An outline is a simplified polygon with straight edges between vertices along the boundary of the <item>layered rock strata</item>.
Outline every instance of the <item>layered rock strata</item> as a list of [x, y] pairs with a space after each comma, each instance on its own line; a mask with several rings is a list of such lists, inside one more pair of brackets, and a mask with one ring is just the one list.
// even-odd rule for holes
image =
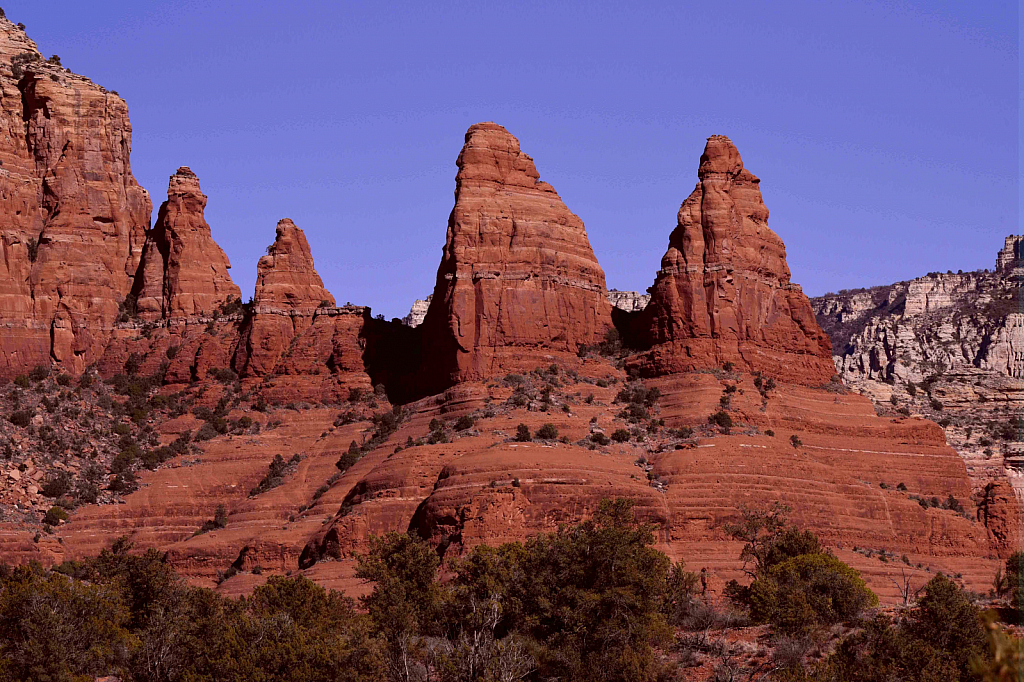
[[457, 162], [455, 205], [449, 219], [446, 241], [433, 295], [422, 328], [425, 358], [430, 358], [423, 372], [429, 394], [461, 381], [485, 378], [506, 371], [528, 369], [551, 361], [552, 356], [574, 357], [581, 346], [600, 340], [611, 325], [603, 271], [594, 256], [582, 221], [566, 207], [552, 186], [542, 181], [531, 157], [521, 151], [519, 141], [498, 124], [482, 123], [470, 127]]
[[[627, 312], [634, 312], [643, 310], [650, 303], [651, 294], [642, 294], [638, 292], [630, 291], [608, 290], [607, 295], [608, 302], [614, 307]], [[420, 326], [424, 320], [433, 295], [429, 295], [424, 299], [418, 299], [412, 304], [409, 314], [402, 319], [403, 324], [414, 328]]]
[[832, 338], [835, 365], [844, 382], [871, 397], [881, 412], [915, 414], [930, 417], [944, 426], [946, 439], [966, 461], [975, 494], [982, 499], [989, 484], [1002, 484], [1008, 475], [1019, 495], [1024, 497], [1024, 437], [1019, 420], [1024, 410], [1024, 324], [1019, 295], [1020, 237], [1010, 236], [999, 253], [994, 271], [932, 273], [917, 279], [874, 288], [825, 295], [812, 300], [817, 317]]
[[62, 67], [57, 59], [45, 60], [21, 28], [0, 17], [0, 127], [5, 132], [0, 141], [0, 215], [4, 216], [0, 239], [0, 373], [9, 376], [36, 365], [54, 362], [71, 372], [80, 372], [100, 355], [124, 299], [129, 292], [139, 262], [152, 207], [148, 193], [135, 182], [129, 162], [132, 134], [127, 105], [118, 95]]
[[738, 152], [728, 137], [710, 136], [699, 164], [699, 183], [679, 209], [677, 224], [653, 286], [650, 302], [639, 315], [622, 323], [631, 344], [647, 351], [632, 361], [640, 372], [650, 376], [723, 366], [727, 362], [738, 368], [786, 380], [815, 385], [827, 383], [834, 373], [828, 338], [818, 326], [808, 300], [798, 285], [791, 283], [782, 240], [768, 226], [768, 211], [762, 200], [758, 179], [744, 167]]

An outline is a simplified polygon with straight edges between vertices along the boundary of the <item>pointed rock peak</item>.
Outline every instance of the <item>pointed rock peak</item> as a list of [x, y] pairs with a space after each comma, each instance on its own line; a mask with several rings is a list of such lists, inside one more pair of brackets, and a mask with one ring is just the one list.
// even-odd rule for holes
[[469, 128], [465, 137], [465, 144], [458, 158], [457, 193], [463, 181], [478, 182], [492, 182], [505, 186], [513, 186], [531, 188], [538, 187], [546, 191], [554, 191], [548, 184], [539, 182], [539, 174], [531, 157], [521, 152], [519, 140], [500, 125], [489, 122], [475, 124]]
[[655, 375], [717, 367], [729, 362], [741, 370], [761, 372], [778, 379], [808, 384], [825, 384], [834, 374], [830, 342], [815, 320], [809, 301], [797, 285], [791, 284], [784, 243], [768, 226], [768, 210], [764, 205], [758, 179], [744, 168], [738, 150], [727, 137], [715, 135], [709, 138], [699, 165], [699, 183], [682, 205], [652, 292], [651, 302], [637, 318], [628, 322], [627, 336], [632, 344], [652, 349], [633, 361], [642, 373]]
[[188, 167], [181, 167], [169, 179], [168, 198], [160, 207], [156, 224], [147, 237], [135, 286], [139, 314], [143, 319], [180, 318], [214, 315], [219, 307], [233, 299], [239, 299], [241, 294], [228, 272], [231, 266], [227, 256], [214, 240], [204, 216], [207, 197], [201, 193], [197, 176]]
[[605, 298], [605, 276], [591, 248], [583, 222], [567, 208], [549, 184], [542, 182], [532, 159], [520, 149], [519, 140], [495, 123], [480, 123], [469, 128], [458, 160], [455, 205], [449, 219], [447, 238], [422, 336], [431, 366], [424, 369], [424, 376], [434, 373], [430, 390], [442, 390], [453, 383], [550, 364], [551, 353], [564, 353], [574, 361], [580, 346], [600, 340], [611, 323], [610, 306]]
[[321, 279], [315, 269], [310, 247], [303, 231], [289, 219], [282, 219], [277, 224], [275, 241], [267, 250], [267, 255], [260, 258], [254, 299], [257, 304], [291, 308], [316, 308], [322, 305], [335, 306], [335, 299], [324, 287]]

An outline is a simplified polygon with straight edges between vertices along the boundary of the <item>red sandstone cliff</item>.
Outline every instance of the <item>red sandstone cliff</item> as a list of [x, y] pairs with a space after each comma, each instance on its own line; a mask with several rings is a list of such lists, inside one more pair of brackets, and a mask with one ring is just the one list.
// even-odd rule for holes
[[632, 362], [647, 376], [733, 364], [738, 368], [805, 384], [825, 384], [835, 374], [829, 339], [817, 323], [809, 302], [798, 285], [791, 283], [783, 242], [768, 226], [768, 214], [759, 187], [759, 179], [744, 168], [740, 155], [728, 137], [710, 136], [699, 164], [699, 183], [679, 209], [677, 226], [670, 236], [669, 245], [653, 287], [651, 303], [629, 323], [634, 343], [650, 350]]
[[132, 131], [126, 104], [118, 95], [43, 58], [33, 41], [11, 22], [0, 17], [0, 208], [3, 218], [0, 239], [0, 375], [12, 375], [35, 365], [55, 362], [72, 372], [79, 372], [98, 357], [119, 314], [119, 306], [130, 289], [139, 260], [152, 206], [147, 192], [136, 183], [129, 164]]
[[552, 186], [542, 181], [532, 159], [520, 150], [519, 141], [498, 124], [482, 123], [470, 126], [457, 162], [455, 205], [449, 219], [446, 242], [431, 303], [422, 328], [426, 366], [434, 392], [454, 383], [550, 363], [552, 356], [576, 354], [580, 346], [599, 341], [611, 324], [604, 274], [593, 253], [582, 221], [567, 208]]

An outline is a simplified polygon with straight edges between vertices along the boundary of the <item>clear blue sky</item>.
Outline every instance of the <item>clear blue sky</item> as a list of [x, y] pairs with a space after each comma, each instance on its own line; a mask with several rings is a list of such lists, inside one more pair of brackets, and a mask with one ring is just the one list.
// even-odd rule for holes
[[24, 24], [45, 55], [58, 53], [66, 66], [121, 94], [129, 103], [134, 130], [133, 172], [160, 205], [168, 177], [181, 164], [196, 170], [208, 199], [207, 220], [232, 261], [234, 281], [251, 294], [257, 259], [271, 241], [277, 219], [290, 216], [307, 232], [320, 274], [338, 301], [366, 304], [390, 317], [404, 315], [412, 300], [431, 292], [452, 202], [456, 158], [469, 124], [490, 119], [509, 128], [573, 211], [582, 217], [610, 287], [643, 290], [653, 281], [680, 203], [694, 187], [698, 158], [708, 134], [728, 134], [761, 182], [773, 228], [786, 241], [794, 281], [812, 295], [841, 288], [887, 283], [937, 270], [991, 268], [1004, 236], [1018, 231], [1018, 10], [1016, 2], [739, 2], [589, 3], [479, 2], [383, 3], [139, 0], [0, 0], [10, 19]]

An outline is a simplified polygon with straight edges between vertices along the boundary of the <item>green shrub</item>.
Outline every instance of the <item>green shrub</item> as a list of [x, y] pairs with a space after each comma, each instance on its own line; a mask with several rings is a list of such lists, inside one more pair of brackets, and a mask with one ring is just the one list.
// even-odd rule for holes
[[22, 410], [17, 410], [11, 413], [8, 420], [14, 425], [23, 428], [29, 426], [34, 415], [32, 411], [28, 409], [20, 409]]
[[50, 374], [50, 367], [46, 365], [38, 365], [29, 372], [28, 378], [34, 382], [44, 381]]
[[631, 435], [629, 431], [625, 429], [621, 428], [614, 431], [611, 437], [615, 442], [622, 443], [626, 442], [630, 439]]
[[44, 496], [52, 498], [59, 498], [69, 493], [73, 488], [73, 480], [70, 474], [66, 472], [59, 472], [47, 480], [42, 487], [40, 491]]
[[518, 442], [528, 442], [532, 441], [532, 438], [530, 430], [528, 426], [522, 423], [517, 426], [517, 430], [515, 440]]
[[475, 419], [468, 415], [463, 415], [455, 422], [454, 429], [457, 431], [462, 431], [470, 429], [475, 425]]
[[536, 437], [543, 440], [552, 440], [558, 438], [558, 429], [552, 423], [545, 423], [536, 433]]
[[207, 422], [202, 425], [195, 434], [194, 439], [197, 441], [206, 441], [216, 437], [219, 433], [217, 428], [211, 423]]
[[69, 518], [67, 512], [64, 508], [54, 505], [44, 514], [43, 522], [51, 526], [56, 526]]
[[31, 384], [28, 376], [24, 375], [18, 375], [14, 380], [14, 384], [20, 388], [29, 388]]
[[857, 571], [830, 554], [817, 553], [799, 555], [776, 564], [757, 577], [750, 586], [751, 617], [754, 622], [767, 623], [782, 631], [789, 632], [806, 631], [816, 626], [836, 624], [854, 619], [866, 608], [878, 604], [878, 598], [869, 590]]
[[605, 446], [609, 444], [611, 440], [607, 435], [602, 432], [595, 432], [590, 435], [591, 441], [596, 444], [601, 446]]
[[708, 422], [724, 429], [730, 429], [733, 425], [733, 421], [731, 416], [723, 410], [719, 410], [719, 411], [711, 415]]

